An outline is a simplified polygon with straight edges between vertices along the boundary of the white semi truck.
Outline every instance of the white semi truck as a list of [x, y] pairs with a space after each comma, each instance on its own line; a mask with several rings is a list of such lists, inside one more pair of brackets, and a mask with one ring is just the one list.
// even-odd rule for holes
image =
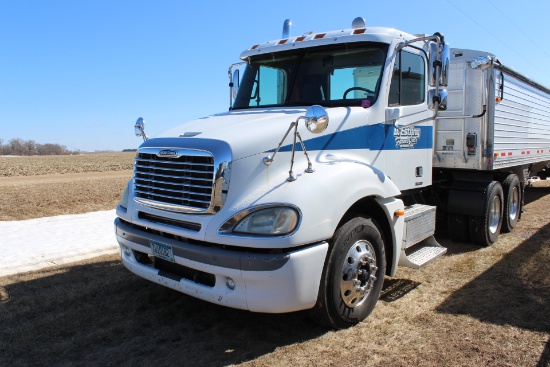
[[134, 173], [118, 206], [115, 227], [124, 266], [141, 277], [192, 296], [221, 305], [258, 312], [275, 313], [309, 310], [316, 320], [334, 328], [350, 327], [367, 317], [376, 304], [385, 276], [395, 276], [398, 266], [420, 268], [446, 252], [434, 239], [436, 218], [447, 227], [452, 240], [491, 246], [502, 231], [512, 231], [520, 217], [525, 179], [550, 163], [550, 90], [502, 64], [495, 56], [487, 52], [449, 48], [442, 35], [412, 35], [391, 28], [369, 27], [358, 17], [349, 29], [290, 37], [290, 22], [286, 20], [281, 39], [255, 45], [241, 53], [242, 64], [230, 67], [230, 111], [182, 124], [151, 140], [146, 137], [142, 117], [136, 122], [136, 133], [144, 138], [135, 158]]

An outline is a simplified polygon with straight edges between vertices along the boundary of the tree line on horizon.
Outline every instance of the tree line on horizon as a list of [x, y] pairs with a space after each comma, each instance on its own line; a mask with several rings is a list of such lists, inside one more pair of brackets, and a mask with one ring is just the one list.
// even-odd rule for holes
[[35, 155], [68, 155], [81, 153], [79, 150], [71, 151], [64, 145], [48, 143], [40, 144], [32, 140], [25, 140], [18, 138], [14, 138], [5, 143], [3, 139], [0, 139], [0, 155], [32, 156]]

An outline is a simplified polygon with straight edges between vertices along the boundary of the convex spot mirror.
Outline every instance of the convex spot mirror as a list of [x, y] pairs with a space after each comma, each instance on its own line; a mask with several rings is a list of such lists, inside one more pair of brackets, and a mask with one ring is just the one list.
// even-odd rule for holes
[[326, 111], [323, 107], [318, 105], [314, 105], [309, 108], [306, 112], [305, 117], [305, 125], [308, 130], [313, 133], [317, 134], [323, 132], [328, 126], [329, 120], [328, 115]]
[[[439, 99], [438, 110], [442, 111], [447, 110], [447, 106], [448, 94], [447, 90], [441, 89], [439, 91]], [[430, 89], [428, 97], [429, 108], [434, 111], [435, 105], [434, 99], [435, 95], [435, 89]]]

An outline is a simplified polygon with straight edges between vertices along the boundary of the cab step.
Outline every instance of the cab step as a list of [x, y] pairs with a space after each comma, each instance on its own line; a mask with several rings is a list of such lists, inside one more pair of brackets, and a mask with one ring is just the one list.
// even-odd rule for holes
[[447, 248], [439, 245], [433, 236], [432, 236], [409, 248], [404, 252], [405, 258], [400, 265], [408, 267], [417, 269], [427, 265], [443, 255], [447, 252]]
[[409, 207], [405, 208], [405, 223], [399, 265], [417, 269], [425, 266], [446, 253], [447, 249], [437, 243], [434, 237], [435, 227], [435, 217], [436, 207], [426, 205], [416, 204]]

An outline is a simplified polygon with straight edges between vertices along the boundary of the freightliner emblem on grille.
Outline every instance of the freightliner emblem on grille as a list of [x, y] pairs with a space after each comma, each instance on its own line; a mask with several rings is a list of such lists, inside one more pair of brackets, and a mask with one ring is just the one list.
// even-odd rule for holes
[[173, 150], [168, 150], [164, 149], [166, 150], [162, 150], [156, 155], [159, 156], [172, 158], [176, 158], [180, 156], [179, 155], [177, 151]]

